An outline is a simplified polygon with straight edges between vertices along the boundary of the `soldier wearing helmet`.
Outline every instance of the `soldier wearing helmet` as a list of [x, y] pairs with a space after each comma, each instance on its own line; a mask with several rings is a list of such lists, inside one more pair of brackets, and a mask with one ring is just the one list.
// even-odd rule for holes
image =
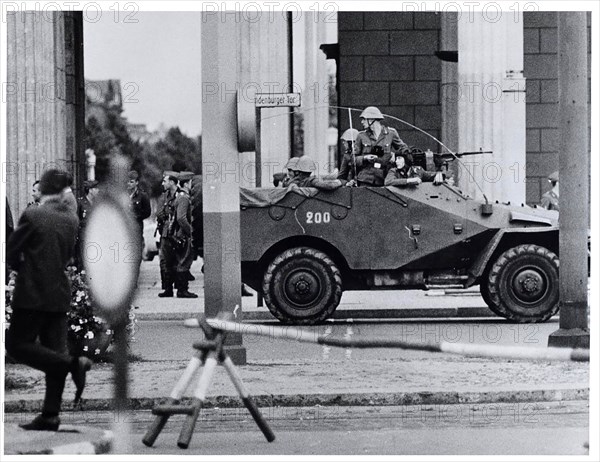
[[288, 187], [295, 174], [294, 171], [300, 157], [291, 157], [285, 165], [285, 169], [287, 169], [287, 173], [285, 172], [275, 173], [273, 176], [273, 183], [276, 188], [281, 183], [283, 187]]
[[344, 132], [340, 138], [343, 143], [343, 155], [342, 160], [337, 178], [341, 180], [352, 180], [355, 175], [354, 152], [354, 148], [359, 132], [358, 130], [352, 128], [344, 131]]
[[548, 180], [553, 188], [542, 195], [541, 202], [542, 207], [548, 210], [554, 210], [559, 211], [559, 175], [557, 170], [548, 176]]
[[384, 184], [386, 186], [406, 187], [407, 186], [417, 186], [424, 181], [436, 184], [440, 184], [445, 180], [442, 172], [425, 171], [422, 167], [413, 165], [413, 161], [412, 154], [408, 151], [404, 151], [403, 153], [397, 154], [395, 159], [396, 167], [390, 169], [386, 176]]
[[345, 182], [338, 179], [327, 180], [318, 178], [312, 175], [316, 170], [316, 163], [309, 157], [305, 155], [299, 158], [294, 171], [294, 177], [290, 182], [290, 186], [299, 187], [311, 187], [323, 190], [334, 190], [342, 186]]
[[361, 113], [360, 117], [364, 130], [360, 132], [357, 138], [355, 155], [357, 172], [357, 179], [358, 185], [373, 186], [383, 186], [388, 164], [391, 162], [393, 153], [407, 147], [405, 143], [401, 140], [397, 132], [394, 128], [388, 127], [382, 124], [383, 116], [379, 109], [373, 106], [369, 106]]

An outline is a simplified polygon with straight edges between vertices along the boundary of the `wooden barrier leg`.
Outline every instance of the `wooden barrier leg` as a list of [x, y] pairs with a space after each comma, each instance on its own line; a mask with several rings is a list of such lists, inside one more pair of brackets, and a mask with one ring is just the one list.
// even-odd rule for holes
[[[205, 352], [195, 351], [193, 356], [190, 360], [183, 374], [173, 389], [166, 404], [177, 404], [187, 389], [195, 373], [201, 366], [206, 356]], [[154, 443], [166, 424], [170, 416], [171, 415], [161, 415], [156, 417], [145, 435], [142, 441], [146, 446], [151, 447]]]
[[231, 359], [228, 355], [225, 355], [222, 361], [222, 363], [230, 377], [244, 404], [254, 419], [259, 428], [266, 438], [269, 443], [275, 440], [275, 436], [269, 425], [252, 399], [246, 389]]
[[213, 376], [217, 363], [217, 352], [213, 350], [208, 353], [206, 359], [203, 371], [200, 377], [195, 391], [193, 403], [194, 408], [194, 412], [185, 419], [177, 444], [181, 449], [187, 449], [191, 440], [194, 430], [202, 405], [205, 400], [207, 391]]

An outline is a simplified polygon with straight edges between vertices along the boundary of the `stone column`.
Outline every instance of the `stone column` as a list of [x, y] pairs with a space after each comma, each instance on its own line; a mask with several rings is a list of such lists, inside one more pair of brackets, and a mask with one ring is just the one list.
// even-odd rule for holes
[[7, 14], [8, 45], [7, 52], [7, 158], [2, 173], [13, 215], [17, 218], [31, 199], [31, 185], [46, 169], [56, 167], [65, 169], [72, 173], [77, 184], [80, 174], [80, 169], [84, 167], [83, 138], [83, 120], [84, 100], [82, 14], [75, 12], [28, 11]]
[[302, 103], [302, 112], [304, 116], [304, 154], [310, 156], [318, 165], [318, 174], [328, 173], [329, 167], [329, 154], [327, 140], [327, 129], [329, 124], [328, 115], [328, 77], [326, 67], [326, 57], [318, 47], [326, 42], [325, 13], [304, 12], [305, 40], [305, 81], [303, 86]]
[[494, 155], [481, 155], [464, 158], [464, 163], [474, 177], [469, 176], [461, 167], [459, 186], [473, 197], [482, 198], [484, 194], [488, 199], [519, 204], [525, 202], [525, 132], [525, 81], [523, 77], [523, 28], [522, 15], [504, 12], [491, 13], [487, 11], [460, 14], [458, 25], [458, 48], [459, 52], [458, 73], [459, 92], [458, 115], [458, 147], [460, 151], [492, 150]]
[[[449, 148], [454, 151], [458, 151], [458, 64], [455, 62], [441, 61], [442, 78], [441, 85], [442, 129], [442, 142]], [[458, 14], [454, 12], [441, 13], [441, 51], [454, 51], [458, 50]], [[458, 172], [458, 166], [456, 161], [449, 164], [449, 168], [455, 178]]]
[[[238, 82], [241, 112], [238, 116], [239, 123], [247, 128], [248, 132], [255, 132], [254, 93], [283, 93], [292, 92], [289, 88], [289, 64], [287, 20], [284, 13], [278, 12], [271, 15], [263, 14], [255, 21], [243, 20], [239, 21], [238, 40], [239, 53]], [[263, 187], [272, 186], [272, 174], [282, 170], [290, 155], [290, 108], [262, 108], [261, 151], [261, 160], [262, 168], [261, 183]], [[241, 155], [241, 186], [254, 187], [254, 170], [250, 164], [254, 162], [254, 156], [250, 151]]]
[[[202, 13], [202, 85], [203, 91], [202, 114], [203, 126], [202, 147], [205, 285], [204, 312], [207, 317], [214, 317], [220, 312], [232, 312], [238, 321], [242, 320], [240, 256], [240, 230], [239, 165], [237, 142], [236, 98], [237, 66], [241, 58], [239, 42], [240, 25], [235, 16], [220, 11], [219, 13]], [[226, 350], [236, 364], [246, 364], [246, 351], [242, 344], [242, 334], [231, 333], [226, 336]], [[214, 88], [227, 88], [228, 92], [214, 92]]]
[[560, 253], [560, 318], [559, 329], [549, 336], [549, 346], [590, 348], [590, 335], [588, 323], [588, 282], [587, 247], [589, 216], [589, 156], [587, 38], [587, 21], [585, 12], [559, 12], [558, 17], [558, 31], [560, 143], [559, 163], [560, 181], [559, 249]]

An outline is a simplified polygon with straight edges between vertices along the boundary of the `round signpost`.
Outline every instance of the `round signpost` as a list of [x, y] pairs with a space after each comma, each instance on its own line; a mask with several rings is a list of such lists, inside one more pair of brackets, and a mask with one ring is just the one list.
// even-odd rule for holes
[[114, 398], [116, 417], [114, 421], [114, 438], [113, 452], [122, 454], [131, 452], [130, 432], [127, 426], [126, 417], [128, 394], [128, 363], [127, 328], [129, 307], [133, 298], [138, 279], [141, 256], [141, 246], [140, 237], [129, 209], [129, 199], [125, 192], [115, 187], [101, 192], [95, 202], [88, 218], [83, 238], [84, 264], [91, 293], [99, 315], [110, 323], [114, 331], [115, 341], [114, 356]]

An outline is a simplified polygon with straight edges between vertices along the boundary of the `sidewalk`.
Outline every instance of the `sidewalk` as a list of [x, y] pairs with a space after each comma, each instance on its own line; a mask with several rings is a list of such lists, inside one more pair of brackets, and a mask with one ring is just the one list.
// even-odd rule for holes
[[[334, 319], [358, 318], [363, 319], [412, 319], [433, 318], [498, 317], [487, 308], [476, 287], [466, 290], [432, 290], [428, 291], [416, 290], [401, 291], [395, 290], [365, 291], [350, 291], [343, 294], [341, 302], [334, 315]], [[202, 264], [200, 259], [196, 260], [190, 270], [197, 280], [190, 282], [190, 291], [197, 293], [200, 297], [196, 299], [158, 298], [158, 293], [162, 291], [161, 286], [158, 259], [150, 262], [142, 262], [138, 290], [133, 303], [137, 320], [183, 320], [202, 312], [204, 305], [203, 290], [204, 280], [200, 269]], [[245, 322], [276, 322], [276, 318], [271, 314], [266, 306], [258, 307], [256, 293], [251, 290], [254, 295], [250, 297], [242, 297], [242, 310]]]
[[[385, 351], [374, 360], [361, 360], [348, 349], [332, 348], [326, 354], [298, 355], [294, 358], [281, 361], [248, 359], [248, 364], [238, 368], [240, 376], [259, 407], [293, 406], [298, 407], [327, 406], [382, 406], [463, 404], [474, 408], [484, 403], [519, 403], [582, 400], [589, 400], [589, 363], [494, 359], [418, 351], [403, 351], [402, 355], [388, 356]], [[373, 292], [357, 292], [345, 294], [339, 311], [351, 312], [356, 318], [385, 310], [396, 317], [408, 314], [416, 315], [411, 309], [428, 310], [433, 318], [442, 314], [481, 311], [483, 316], [490, 317], [483, 309], [483, 301], [475, 291], [460, 292], [456, 295], [445, 295], [441, 292], [418, 292], [378, 291], [375, 297]], [[150, 410], [167, 398], [186, 367], [188, 361], [172, 360], [135, 361], [129, 365], [129, 386], [130, 408]], [[137, 296], [134, 303], [138, 319], [184, 319], [196, 316], [202, 309], [202, 299], [162, 299], [157, 297], [160, 287], [157, 262], [144, 262]], [[98, 411], [110, 413], [113, 408], [113, 365], [97, 363], [88, 375], [82, 410], [73, 408], [70, 401], [75, 394], [74, 385], [68, 379], [65, 390], [62, 421], [69, 424], [69, 416], [79, 416], [81, 412]], [[40, 410], [44, 394], [44, 374], [22, 365], [7, 364], [6, 376], [26, 386], [5, 391], [5, 413], [23, 413], [23, 419]], [[205, 407], [210, 408], [243, 407], [242, 402], [225, 371], [218, 368], [209, 388]], [[256, 297], [243, 297], [243, 308], [246, 315], [255, 313], [253, 319], [275, 320], [265, 308], [255, 308]], [[255, 342], [255, 347], [267, 352], [278, 346], [269, 337], [245, 337], [245, 342]], [[190, 290], [202, 294], [202, 278], [196, 261], [193, 271], [197, 278], [190, 286]], [[17, 429], [7, 426], [5, 430], [6, 448], [20, 436]], [[187, 403], [197, 382], [197, 373], [183, 399]], [[536, 344], [528, 345], [524, 339], [519, 340], [521, 346], [537, 346], [547, 344], [547, 335]]]

